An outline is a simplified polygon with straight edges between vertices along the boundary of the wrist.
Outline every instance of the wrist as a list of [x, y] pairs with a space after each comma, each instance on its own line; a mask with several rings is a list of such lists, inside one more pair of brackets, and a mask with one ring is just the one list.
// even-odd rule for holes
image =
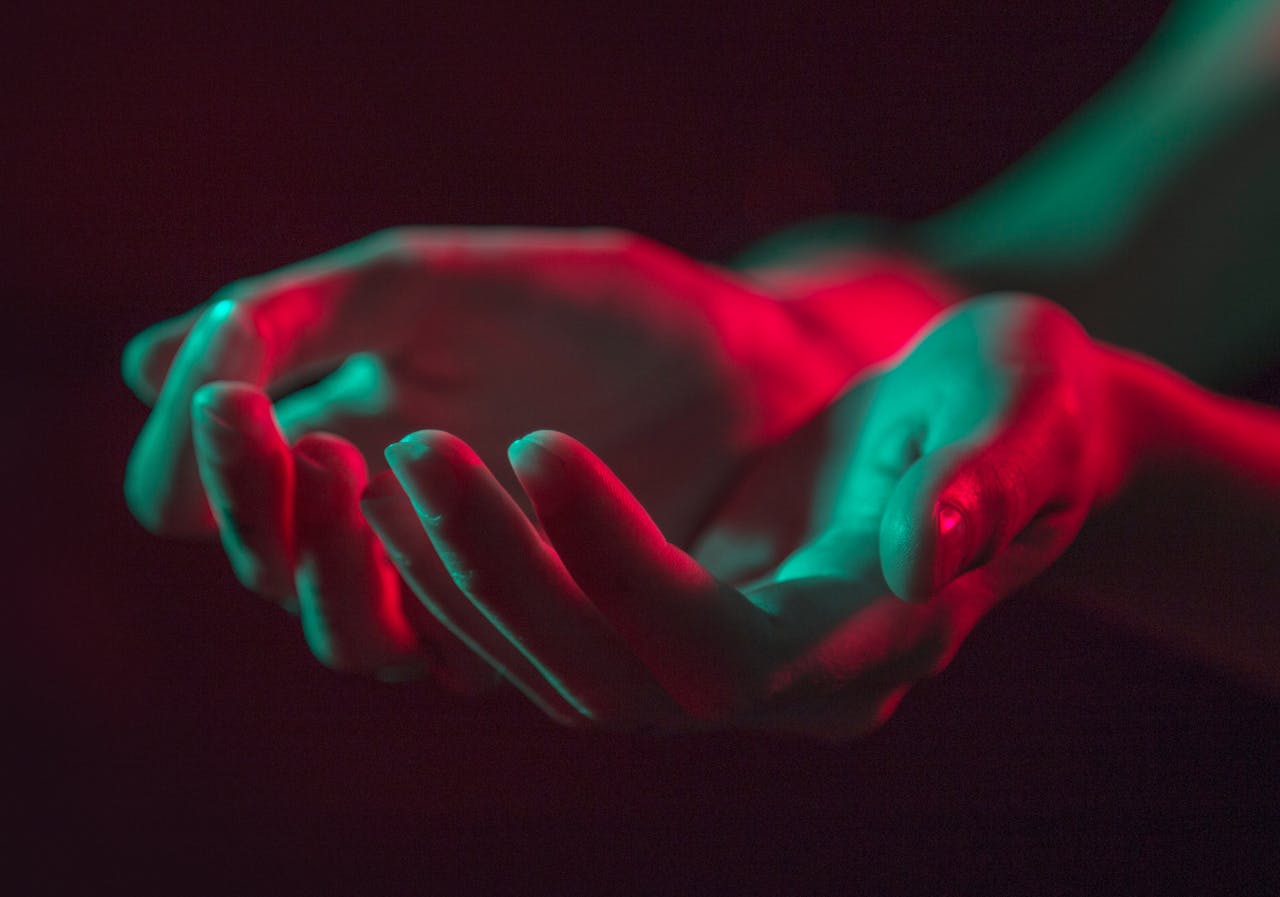
[[849, 377], [894, 355], [940, 312], [964, 297], [959, 286], [902, 252], [859, 248], [855, 249], [832, 249], [806, 257], [803, 261], [752, 269], [746, 273], [781, 303], [789, 316], [807, 333], [844, 361]]
[[1273, 409], [1211, 392], [1147, 357], [1099, 342], [1106, 386], [1106, 428], [1114, 449], [1111, 476], [1112, 496], [1135, 478], [1192, 477], [1243, 486], [1254, 491], [1270, 491], [1280, 497], [1280, 416]]

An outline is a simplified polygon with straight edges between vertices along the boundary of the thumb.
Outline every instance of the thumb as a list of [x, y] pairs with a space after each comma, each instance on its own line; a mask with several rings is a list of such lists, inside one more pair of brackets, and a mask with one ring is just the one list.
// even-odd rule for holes
[[1016, 449], [1007, 438], [999, 438], [982, 445], [955, 443], [925, 454], [903, 474], [888, 501], [880, 527], [880, 556], [885, 581], [896, 595], [908, 601], [925, 601], [963, 574], [984, 565], [1003, 551], [1052, 503], [1054, 478], [1033, 455]]

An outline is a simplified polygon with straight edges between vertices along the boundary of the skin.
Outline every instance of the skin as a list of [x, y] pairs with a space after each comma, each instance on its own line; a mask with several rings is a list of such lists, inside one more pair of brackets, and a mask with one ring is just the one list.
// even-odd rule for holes
[[[220, 538], [244, 585], [299, 611], [311, 650], [328, 666], [399, 678], [427, 665], [448, 680], [491, 682], [488, 670], [427, 614], [390, 567], [355, 504], [370, 474], [385, 469], [383, 447], [427, 422], [457, 433], [495, 470], [512, 440], [536, 427], [555, 426], [586, 439], [631, 486], [674, 540], [689, 541], [742, 463], [823, 407], [862, 362], [826, 344], [789, 310], [738, 276], [694, 262], [642, 238], [616, 231], [462, 230], [418, 229], [383, 233], [312, 260], [225, 288], [204, 307], [140, 333], [124, 352], [124, 379], [153, 409], [133, 449], [126, 473], [125, 496], [137, 520], [158, 535]], [[453, 587], [448, 575], [415, 571], [420, 592], [447, 595]], [[503, 485], [518, 493], [513, 475], [499, 473]]]
[[911, 684], [942, 669], [969, 631], [994, 603], [1044, 568], [1068, 544], [1109, 477], [1097, 430], [1103, 414], [1093, 346], [1070, 317], [1043, 300], [1010, 296], [978, 300], [943, 318], [901, 362], [862, 378], [804, 428], [760, 458], [690, 553], [669, 541], [628, 488], [584, 444], [558, 431], [538, 431], [512, 444], [509, 461], [537, 516], [535, 527], [466, 443], [440, 430], [420, 431], [387, 448], [392, 470], [377, 485], [380, 495], [394, 496], [394, 477], [410, 500], [388, 511], [366, 503], [364, 510], [395, 557], [411, 564], [442, 560], [474, 613], [465, 620], [436, 609], [506, 671], [526, 659], [540, 676], [520, 683], [546, 706], [560, 696], [575, 712], [569, 724], [673, 730], [734, 726], [841, 739], [863, 734], [888, 716]]
[[[1130, 480], [1215, 481], [1228, 493], [1256, 497], [1280, 481], [1280, 427], [1273, 413], [1213, 396], [1143, 359], [1091, 342], [1071, 317], [1044, 299], [996, 295], [953, 307], [891, 360], [868, 365], [894, 335], [867, 342], [865, 314], [837, 315], [851, 282], [818, 288], [813, 299], [773, 300], [726, 275], [658, 248], [599, 244], [600, 234], [521, 233], [502, 237], [519, 263], [494, 280], [492, 252], [457, 281], [432, 281], [439, 252], [455, 258], [469, 234], [428, 232], [426, 243], [383, 242], [239, 286], [188, 325], [160, 325], [125, 356], [136, 392], [159, 396], [131, 460], [129, 498], [141, 520], [180, 522], [181, 495], [200, 497], [245, 585], [297, 609], [312, 653], [332, 668], [399, 679], [427, 672], [451, 688], [473, 692], [505, 678], [558, 723], [631, 728], [749, 727], [829, 738], [855, 737], [884, 720], [913, 683], [942, 669], [971, 629], [994, 604], [1044, 569], [1064, 550], [1093, 508], [1131, 495]], [[491, 352], [483, 294], [500, 284], [535, 364]], [[557, 364], [582, 357], [579, 334], [604, 331], [615, 338], [581, 373], [582, 391], [551, 388]], [[348, 361], [333, 380], [271, 400], [345, 347], [373, 376], [352, 378]], [[434, 381], [404, 362], [430, 347], [433, 361], [476, 376]], [[556, 417], [582, 422], [575, 435], [545, 428], [521, 437], [524, 420]], [[815, 356], [839, 361], [786, 370], [786, 361]], [[488, 357], [503, 374], [490, 379], [471, 356]], [[389, 433], [409, 433], [377, 463]], [[440, 341], [440, 323], [463, 338]], [[653, 374], [636, 385], [634, 364]]]
[[[969, 294], [1012, 288], [1051, 297], [1078, 318], [1095, 338], [1140, 352], [1203, 385], [1234, 391], [1273, 369], [1280, 330], [1280, 303], [1275, 302], [1275, 241], [1280, 228], [1280, 6], [1268, 0], [1175, 2], [1146, 48], [1125, 71], [1025, 158], [959, 203], [923, 221], [896, 225], [851, 216], [808, 222], [749, 247], [736, 266], [803, 294], [822, 286], [835, 310], [825, 320], [839, 327], [840, 284], [870, 248], [900, 247]], [[1275, 488], [1278, 448], [1272, 416], [1266, 410], [1214, 396], [1145, 359], [1116, 352], [1104, 364], [1119, 406], [1130, 406], [1118, 420], [1134, 443], [1131, 484], [1090, 519], [1079, 544], [1039, 588], [1275, 692], [1280, 689], [1274, 536], [1280, 526]]]
[[[1134, 588], [1165, 603], [1211, 594], [1267, 594], [1275, 583], [1274, 538], [1280, 519], [1280, 414], [1213, 395], [1141, 357], [1093, 342], [1065, 311], [1039, 298], [1005, 294], [973, 300], [943, 316], [901, 358], [864, 374], [809, 424], [759, 456], [689, 552], [670, 542], [627, 488], [588, 448], [566, 434], [540, 430], [512, 444], [508, 459], [537, 516], [534, 526], [464, 441], [438, 430], [420, 431], [387, 448], [393, 471], [381, 475], [380, 494], [406, 493], [394, 525], [384, 525], [382, 505], [364, 511], [400, 563], [441, 561], [477, 616], [448, 618], [503, 669], [528, 660], [537, 676], [521, 684], [545, 704], [562, 697], [577, 715], [555, 715], [566, 724], [667, 730], [751, 728], [839, 740], [859, 736], [886, 719], [912, 684], [943, 669], [983, 614], [1050, 566], [1094, 513], [1082, 552], [1047, 580], [1051, 587], [1094, 595]], [[1255, 636], [1251, 652], [1230, 665], [1256, 681], [1274, 683], [1274, 658]], [[1159, 543], [1188, 544], [1184, 557], [1169, 557]], [[1158, 573], [1134, 556], [1157, 559]]]
[[735, 264], [745, 270], [777, 273], [784, 282], [840, 278], [840, 261], [867, 247], [901, 246], [971, 295], [1011, 289], [1049, 296], [1076, 316], [1095, 338], [1134, 349], [1212, 388], [1236, 387], [1274, 364], [1274, 347], [1280, 336], [1280, 304], [1274, 301], [1276, 237], [1280, 227], [1280, 63], [1280, 6], [1270, 0], [1181, 0], [1173, 5], [1145, 48], [1125, 70], [1025, 157], [960, 201], [920, 221], [899, 224], [840, 215], [794, 226], [747, 248]]
[[[144, 332], [125, 350], [124, 378], [153, 411], [130, 459], [125, 494], [138, 520], [161, 535], [220, 538], [242, 583], [298, 612], [311, 650], [328, 666], [396, 679], [428, 672], [461, 691], [486, 687], [496, 670], [560, 722], [619, 725], [749, 725], [843, 738], [885, 717], [911, 682], [941, 667], [989, 605], [1049, 563], [1098, 505], [1088, 560], [1057, 574], [1073, 594], [1103, 595], [1132, 568], [1097, 562], [1118, 544], [1189, 515], [1149, 499], [1204, 485], [1189, 518], [1207, 529], [1274, 532], [1280, 438], [1273, 415], [1212, 397], [1153, 365], [1088, 343], [1064, 315], [1026, 297], [986, 300], [940, 324], [899, 365], [864, 373], [897, 350], [961, 290], [884, 251], [865, 251], [886, 236], [844, 223], [786, 234], [747, 254], [740, 278], [620, 232], [397, 230], [226, 289], [208, 304]], [[960, 205], [895, 237], [974, 290], [1009, 284], [1052, 292], [1107, 337], [1142, 347], [1205, 381], [1227, 380], [1269, 358], [1275, 304], [1259, 298], [1271, 282], [1267, 190], [1277, 67], [1275, 16], [1263, 0], [1229, 6], [1180, 2], [1139, 63], [1025, 163]], [[1171, 585], [1247, 597], [1268, 581], [1269, 539], [1228, 545], [1233, 564], [1162, 565]], [[1170, 253], [1161, 229], [1219, 237], [1242, 218], [1205, 205], [1226, 170], [1248, 180], [1253, 223], [1228, 241], [1187, 237], [1194, 251]], [[1183, 637], [1273, 683], [1271, 655], [1201, 614]], [[502, 540], [485, 538], [431, 509], [431, 488], [460, 482]], [[507, 590], [488, 588], [518, 568], [520, 586], [562, 625], [538, 636]], [[615, 603], [609, 583], [624, 575], [646, 582], [645, 601], [669, 592], [661, 619]], [[1254, 151], [1240, 164], [1193, 165], [1216, 141], [1239, 133]], [[1210, 286], [1194, 314], [1168, 312], [1188, 283]], [[388, 474], [381, 447], [426, 424], [439, 429], [410, 439]], [[561, 460], [567, 474], [555, 488], [545, 485], [539, 451]], [[1163, 591], [1144, 576], [1112, 608]], [[1180, 631], [1164, 603], [1148, 616], [1162, 633]], [[711, 610], [691, 623], [682, 600]], [[595, 564], [615, 577], [590, 589]], [[1229, 289], [1205, 271], [1233, 271]], [[512, 443], [534, 427], [558, 428]]]
[[[642, 319], [623, 331], [653, 357], [647, 368], [679, 370], [683, 377], [646, 381], [684, 385], [689, 371], [708, 370], [707, 380], [752, 388], [698, 393], [700, 422], [747, 421], [737, 427], [690, 428], [687, 389], [648, 393], [645, 400], [670, 413], [637, 427], [611, 456], [586, 449], [629, 421], [601, 421], [579, 441], [555, 430], [507, 443], [514, 477], [493, 459], [484, 439], [516, 404], [502, 388], [475, 386], [456, 407], [475, 417], [434, 417], [459, 432], [431, 431], [388, 448], [391, 471], [368, 477], [370, 444], [432, 404], [433, 389], [412, 390], [422, 379], [378, 380], [367, 407], [325, 383], [313, 388], [344, 402], [284, 398], [273, 408], [266, 392], [314, 359], [332, 337], [304, 328], [283, 345], [269, 322], [280, 306], [302, 302], [312, 328], [342, 319], [364, 266], [382, 264], [382, 254], [347, 252], [344, 265], [313, 265], [239, 288], [230, 308], [222, 298], [189, 329], [164, 378], [154, 414], [133, 455], [147, 460], [160, 444], [172, 454], [165, 470], [181, 472], [191, 451], [200, 489], [175, 477], [145, 481], [128, 493], [141, 519], [181, 522], [179, 494], [204, 495], [234, 566], [248, 586], [298, 607], [312, 652], [330, 667], [400, 678], [426, 668], [463, 691], [484, 687], [496, 671], [560, 723], [688, 728], [739, 724], [841, 738], [859, 733], [885, 718], [912, 682], [939, 670], [990, 604], [1050, 562], [1078, 529], [1102, 474], [1085, 432], [1098, 398], [1083, 334], [1070, 318], [1045, 302], [1013, 296], [972, 303], [945, 319], [904, 358], [837, 391], [862, 364], [841, 350], [842, 365], [779, 387], [767, 366], [830, 347], [803, 340], [804, 328], [777, 330], [801, 305], [781, 305], [688, 262], [715, 295], [690, 301], [686, 278], [658, 328]], [[725, 369], [723, 347], [706, 337], [707, 322], [725, 306], [741, 312], [737, 329], [769, 319], [767, 345], [733, 347], [756, 367], [743, 373]], [[589, 268], [631, 265], [636, 283], [661, 284], [670, 255], [572, 244]], [[641, 488], [623, 487], [619, 469], [679, 437], [686, 469], [709, 472], [706, 481], [628, 473]], [[442, 304], [416, 281], [389, 278], [401, 294], [369, 303], [376, 309], [413, 307], [437, 320]], [[525, 315], [563, 315], [558, 292], [528, 291]], [[397, 352], [424, 351], [416, 342], [371, 349], [374, 337], [355, 346], [397, 372]], [[537, 413], [571, 415], [581, 396], [539, 385], [555, 402]], [[245, 381], [199, 380], [246, 357]], [[1025, 489], [1009, 483], [1007, 458], [1024, 458]], [[149, 335], [151, 350], [130, 352], [158, 368], [164, 342]], [[320, 421], [346, 434], [284, 435]], [[554, 341], [534, 350], [556, 360], [567, 347]], [[365, 333], [405, 332], [403, 317], [391, 329], [365, 323]], [[189, 394], [189, 416], [163, 416]], [[144, 396], [147, 362], [129, 376]], [[608, 585], [621, 580], [636, 586], [619, 597]], [[629, 301], [654, 305], [652, 286]], [[820, 404], [804, 427], [796, 410]], [[572, 308], [602, 308], [577, 295]], [[134, 459], [130, 471], [157, 467]]]

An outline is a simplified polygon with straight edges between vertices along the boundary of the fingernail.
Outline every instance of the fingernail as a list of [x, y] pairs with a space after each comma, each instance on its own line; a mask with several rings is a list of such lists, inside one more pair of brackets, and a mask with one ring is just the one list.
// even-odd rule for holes
[[456, 477], [447, 458], [442, 457], [439, 452], [417, 437], [410, 436], [387, 447], [384, 453], [389, 464], [400, 480], [411, 500], [421, 516], [432, 522], [451, 512], [457, 501], [457, 486]]
[[969, 527], [963, 510], [958, 506], [949, 502], [939, 502], [935, 512], [935, 520], [938, 535], [934, 567], [934, 592], [938, 591], [959, 575], [968, 561], [968, 537]]
[[531, 436], [525, 436], [512, 443], [508, 450], [508, 456], [514, 468], [518, 468], [546, 479], [562, 477], [566, 466], [565, 461]]
[[513, 469], [525, 487], [536, 491], [535, 499], [541, 513], [553, 511], [563, 503], [563, 486], [567, 480], [567, 465], [564, 459], [541, 444], [531, 434], [512, 443], [508, 449], [508, 457]]

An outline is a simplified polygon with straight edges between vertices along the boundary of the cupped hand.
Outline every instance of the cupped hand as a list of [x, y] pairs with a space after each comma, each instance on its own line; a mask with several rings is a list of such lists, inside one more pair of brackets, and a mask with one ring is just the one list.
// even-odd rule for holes
[[744, 457], [812, 415], [848, 378], [851, 362], [796, 324], [781, 305], [733, 277], [631, 234], [608, 230], [571, 231], [411, 229], [379, 234], [321, 257], [226, 287], [205, 306], [139, 334], [124, 352], [124, 379], [153, 408], [129, 459], [124, 490], [133, 515], [154, 533], [187, 537], [220, 535], [238, 576], [249, 588], [300, 608], [311, 648], [330, 666], [391, 672], [414, 667], [438, 635], [413, 618], [422, 609], [405, 595], [355, 505], [369, 473], [384, 468], [383, 446], [424, 425], [456, 432], [494, 468], [512, 439], [536, 427], [553, 427], [581, 435], [627, 481], [673, 539], [689, 540]]
[[480, 457], [459, 438], [437, 430], [414, 433], [386, 450], [393, 470], [377, 476], [367, 490], [363, 510], [410, 584], [421, 571], [446, 570], [458, 589], [444, 602], [426, 602], [442, 623], [561, 722], [624, 727], [695, 728], [736, 725], [841, 739], [863, 733], [885, 718], [913, 683], [940, 670], [984, 612], [1051, 562], [1074, 536], [1096, 496], [1107, 487], [1106, 398], [1095, 349], [1072, 319], [1049, 303], [1024, 297], [993, 297], [969, 303], [942, 320], [897, 363], [856, 384], [811, 424], [764, 457], [723, 506], [691, 555], [673, 543], [603, 460], [563, 432], [537, 431], [511, 445], [510, 463], [537, 516], [534, 525]]

